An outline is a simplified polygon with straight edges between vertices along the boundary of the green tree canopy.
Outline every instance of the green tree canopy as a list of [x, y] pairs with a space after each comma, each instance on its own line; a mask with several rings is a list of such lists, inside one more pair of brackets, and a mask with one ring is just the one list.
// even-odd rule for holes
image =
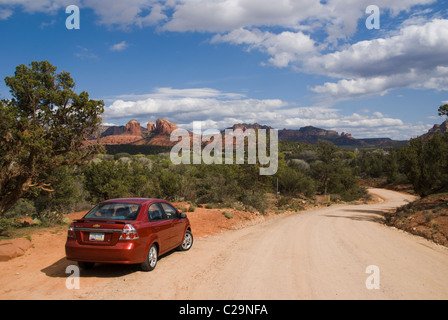
[[84, 142], [95, 133], [102, 121], [101, 116], [104, 110], [104, 101], [90, 100], [88, 92], [74, 93], [75, 84], [69, 73], [64, 71], [56, 73], [57, 68], [46, 61], [32, 62], [29, 66], [21, 65], [17, 66], [14, 76], [5, 78], [5, 83], [9, 87], [12, 98], [0, 101], [0, 217], [19, 199], [33, 188], [44, 189], [50, 187], [47, 182], [41, 180], [41, 174], [65, 165], [81, 165], [85, 163], [101, 150], [101, 146], [84, 147]]
[[438, 111], [439, 111], [439, 116], [447, 116], [448, 118], [448, 104], [446, 104], [441, 106], [440, 107]]
[[406, 176], [413, 185], [414, 189], [419, 195], [423, 197], [439, 192], [448, 190], [448, 135], [437, 134], [430, 137], [421, 137], [411, 140], [410, 146], [402, 150], [401, 160]]

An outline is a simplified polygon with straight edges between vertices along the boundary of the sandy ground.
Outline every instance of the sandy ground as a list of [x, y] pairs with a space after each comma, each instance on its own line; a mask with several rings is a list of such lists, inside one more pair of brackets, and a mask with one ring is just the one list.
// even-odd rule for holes
[[[66, 270], [72, 263], [64, 258], [65, 229], [61, 228], [33, 236], [33, 246], [25, 255], [6, 262], [0, 262], [0, 299], [195, 299], [200, 300], [215, 299], [219, 300], [238, 299], [292, 300], [299, 299], [448, 299], [448, 249], [434, 244], [426, 240], [386, 226], [378, 222], [382, 217], [382, 212], [399, 206], [411, 200], [411, 196], [387, 190], [373, 189], [373, 193], [382, 198], [383, 202], [367, 205], [338, 205], [265, 220], [260, 217], [256, 224], [240, 229], [225, 219], [219, 211], [215, 215], [216, 227], [196, 236], [193, 248], [187, 252], [173, 252], [162, 257], [154, 271], [149, 273], [141, 272], [136, 266], [100, 265], [89, 271], [82, 271], [79, 279], [79, 289], [69, 290], [66, 285], [76, 284]], [[378, 286], [369, 290], [365, 282]], [[245, 217], [232, 221], [244, 224]], [[367, 273], [369, 266], [374, 266], [373, 273]], [[216, 233], [224, 228], [229, 231]], [[200, 221], [199, 217], [196, 221], [198, 228]], [[193, 214], [189, 214], [194, 222]]]

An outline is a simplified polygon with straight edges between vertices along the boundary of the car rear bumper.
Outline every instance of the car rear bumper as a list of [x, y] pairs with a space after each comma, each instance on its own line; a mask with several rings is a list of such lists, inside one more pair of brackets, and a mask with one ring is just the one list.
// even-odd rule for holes
[[66, 258], [73, 261], [92, 262], [101, 263], [134, 264], [145, 262], [146, 257], [146, 248], [134, 241], [120, 241], [113, 246], [84, 245], [80, 245], [75, 239], [68, 239], [65, 246]]

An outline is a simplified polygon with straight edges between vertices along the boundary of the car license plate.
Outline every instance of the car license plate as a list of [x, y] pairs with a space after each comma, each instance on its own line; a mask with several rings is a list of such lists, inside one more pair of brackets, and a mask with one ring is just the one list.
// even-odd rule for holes
[[104, 241], [105, 234], [103, 233], [90, 233], [89, 240], [92, 241], [96, 241], [100, 242]]

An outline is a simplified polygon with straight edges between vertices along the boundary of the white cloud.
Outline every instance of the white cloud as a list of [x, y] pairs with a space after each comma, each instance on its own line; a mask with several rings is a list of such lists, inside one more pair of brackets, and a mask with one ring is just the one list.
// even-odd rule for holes
[[[125, 28], [133, 26], [143, 27], [150, 25], [157, 25], [164, 30], [173, 31], [228, 32], [242, 28], [267, 27], [279, 27], [298, 30], [306, 29], [310, 30], [310, 26], [323, 28], [329, 37], [334, 39], [348, 37], [356, 31], [359, 19], [365, 18], [365, 8], [371, 4], [371, 0], [329, 0], [325, 1], [313, 0], [217, 0], [106, 0], [1, 0], [0, 5], [12, 7], [20, 6], [28, 12], [54, 12], [69, 5], [74, 4], [81, 8], [90, 8], [97, 14], [100, 24]], [[402, 0], [398, 1], [382, 0], [376, 0], [375, 4], [385, 11], [389, 11], [394, 15], [404, 11], [408, 11], [416, 5], [426, 5], [436, 2], [436, 0]]]
[[222, 92], [218, 90], [210, 88], [195, 88], [179, 89], [175, 89], [168, 87], [163, 88], [156, 88], [153, 93], [137, 95], [133, 94], [122, 95], [115, 97], [115, 100], [123, 100], [138, 101], [150, 99], [165, 99], [188, 98], [199, 98], [203, 99], [207, 98], [224, 99], [241, 99], [245, 97], [243, 94], [232, 93], [228, 93]]
[[398, 72], [406, 72], [413, 68], [420, 69], [433, 68], [448, 62], [448, 20], [437, 19], [422, 25], [416, 25], [404, 27], [398, 35], [389, 37], [359, 42], [354, 44], [343, 50], [315, 57], [308, 60], [309, 69], [315, 72], [338, 77], [388, 75]]
[[249, 30], [241, 28], [233, 31], [225, 35], [217, 35], [212, 38], [211, 42], [214, 43], [226, 42], [238, 45], [247, 45], [249, 50], [257, 49], [270, 55], [269, 63], [277, 67], [287, 67], [291, 62], [295, 62], [304, 58], [304, 56], [314, 53], [316, 53], [315, 43], [308, 34], [306, 35], [300, 31], [296, 32], [287, 31], [277, 34], [269, 32], [261, 32], [259, 29]]
[[342, 99], [377, 94], [383, 95], [392, 90], [398, 88], [421, 88], [448, 91], [448, 20], [436, 19], [423, 25], [407, 26], [400, 30], [399, 34], [385, 38], [358, 42], [343, 50], [327, 54], [312, 57], [305, 62], [307, 72], [331, 76], [344, 79], [335, 82], [328, 82], [310, 89], [316, 93], [325, 94]]
[[53, 14], [57, 11], [70, 5], [79, 5], [81, 0], [0, 0], [0, 5], [11, 8], [19, 6], [26, 12], [31, 13], [40, 12], [44, 12]]
[[319, 54], [320, 46], [311, 37], [300, 31], [296, 32], [284, 32], [277, 34], [267, 31], [263, 32], [258, 29], [249, 30], [241, 28], [223, 35], [215, 35], [210, 42], [215, 43], [225, 42], [236, 45], [244, 45], [249, 50], [258, 50], [266, 53], [270, 56], [269, 63], [277, 67], [293, 66], [310, 74], [318, 74], [342, 79], [336, 82], [330, 82], [311, 88], [313, 92], [328, 95], [342, 99], [348, 99], [376, 94], [383, 95], [394, 89], [406, 87], [442, 90], [448, 90], [448, 20], [436, 19], [421, 25], [404, 25], [398, 33], [384, 38], [362, 41], [347, 46], [341, 50], [325, 54]]
[[[370, 0], [329, 0], [325, 1], [313, 0], [280, 0], [276, 1], [268, 0], [223, 0], [219, 1], [201, 0], [184, 0], [171, 3], [174, 12], [163, 28], [170, 31], [228, 32], [242, 28], [250, 28], [263, 26], [296, 29], [306, 26], [318, 21], [331, 38], [343, 38], [352, 35], [356, 30], [359, 19], [365, 18], [365, 9], [372, 4]], [[402, 0], [398, 1], [378, 0], [374, 3], [384, 11], [388, 10], [394, 15], [404, 11], [409, 11], [413, 6], [432, 4], [437, 0]]]
[[296, 27], [303, 21], [310, 17], [318, 15], [325, 7], [319, 1], [311, 0], [294, 1], [288, 0], [280, 0], [276, 1], [266, 0], [227, 0], [217, 1], [195, 0], [186, 0], [188, 1], [177, 2], [174, 6], [174, 12], [171, 19], [163, 27], [165, 30], [176, 31], [225, 32], [245, 27], [268, 26], [273, 26]]
[[167, 19], [166, 15], [162, 12], [171, 1], [145, 0], [129, 0], [125, 1], [119, 0], [28, 0], [0, 0], [0, 5], [8, 6], [10, 8], [21, 7], [24, 11], [29, 13], [42, 12], [53, 14], [69, 5], [75, 5], [79, 6], [81, 10], [87, 8], [91, 9], [98, 15], [98, 23], [110, 26], [115, 26], [126, 29], [132, 26], [142, 27], [155, 25], [160, 22]]
[[129, 0], [125, 1], [119, 0], [110, 0], [106, 1], [102, 0], [83, 0], [81, 6], [91, 8], [98, 15], [100, 24], [111, 26], [117, 26], [121, 28], [128, 28], [132, 26], [142, 27], [154, 25], [168, 18], [166, 16], [162, 11], [164, 7], [161, 3], [164, 1], [150, 0]]
[[122, 41], [122, 42], [112, 45], [110, 48], [111, 51], [122, 51], [129, 47], [129, 45], [126, 41]]

